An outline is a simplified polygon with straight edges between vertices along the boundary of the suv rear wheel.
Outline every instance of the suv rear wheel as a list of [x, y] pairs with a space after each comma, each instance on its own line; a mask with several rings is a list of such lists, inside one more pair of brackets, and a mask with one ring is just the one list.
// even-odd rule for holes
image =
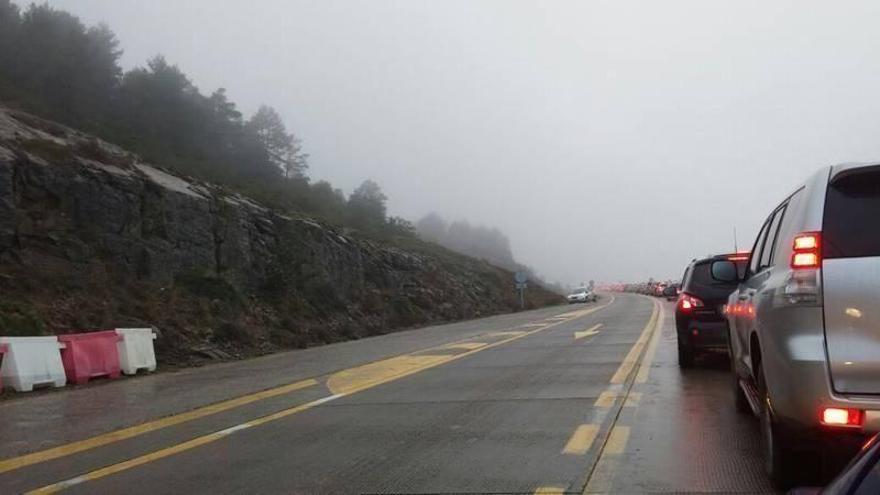
[[767, 389], [762, 366], [759, 365], [757, 376], [757, 386], [760, 399], [760, 421], [764, 451], [765, 468], [772, 483], [777, 489], [787, 489], [794, 486], [796, 469], [799, 462], [799, 456], [788, 448], [788, 438], [783, 433], [777, 422], [773, 419], [770, 397]]

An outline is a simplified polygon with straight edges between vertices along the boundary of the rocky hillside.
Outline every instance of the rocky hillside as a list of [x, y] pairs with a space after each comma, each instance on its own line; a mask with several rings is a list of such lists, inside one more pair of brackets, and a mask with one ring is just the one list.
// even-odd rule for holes
[[[192, 364], [211, 359], [226, 359], [371, 335], [432, 322], [469, 318], [512, 310], [518, 306], [510, 272], [411, 238], [394, 243], [381, 242], [323, 225], [311, 219], [274, 212], [230, 191], [170, 174], [117, 147], [52, 122], [0, 107], [0, 335], [30, 335], [132, 325], [153, 325], [162, 332], [156, 346], [164, 364]], [[537, 287], [529, 288], [528, 307], [561, 302], [559, 296]]]

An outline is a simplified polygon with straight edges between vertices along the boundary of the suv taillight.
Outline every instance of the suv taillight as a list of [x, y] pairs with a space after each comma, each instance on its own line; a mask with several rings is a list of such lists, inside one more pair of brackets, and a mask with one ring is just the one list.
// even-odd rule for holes
[[681, 293], [677, 304], [679, 309], [686, 312], [693, 310], [695, 308], [703, 307], [704, 305], [703, 301], [689, 294], [685, 293]]
[[795, 236], [793, 244], [793, 252], [791, 260], [791, 268], [796, 269], [815, 268], [819, 268], [821, 264], [820, 239], [820, 232], [804, 232]]
[[864, 424], [865, 416], [864, 411], [859, 409], [845, 408], [837, 408], [827, 407], [822, 409], [821, 414], [820, 423], [829, 426], [860, 427]]

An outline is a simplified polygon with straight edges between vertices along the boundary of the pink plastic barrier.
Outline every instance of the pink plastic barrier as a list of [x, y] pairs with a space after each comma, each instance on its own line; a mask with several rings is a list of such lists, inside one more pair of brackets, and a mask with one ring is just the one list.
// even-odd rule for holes
[[86, 384], [90, 378], [105, 376], [117, 379], [120, 375], [120, 364], [117, 346], [120, 336], [113, 330], [58, 336], [58, 340], [65, 345], [60, 352], [67, 380], [76, 384]]
[[[0, 363], [2, 363], [3, 355], [7, 352], [8, 346], [5, 344], [0, 344]], [[1, 394], [3, 390], [2, 377], [0, 377], [0, 392]]]

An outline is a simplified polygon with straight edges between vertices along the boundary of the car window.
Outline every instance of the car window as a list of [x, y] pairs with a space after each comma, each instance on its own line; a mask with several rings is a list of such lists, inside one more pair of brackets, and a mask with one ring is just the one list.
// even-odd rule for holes
[[853, 173], [832, 182], [827, 190], [823, 227], [823, 258], [836, 258], [880, 256], [880, 229], [875, 228], [880, 217], [880, 169], [870, 169], [866, 171]]
[[758, 271], [759, 264], [758, 263], [761, 257], [761, 253], [768, 229], [768, 222], [765, 222], [760, 231], [751, 252], [751, 257], [749, 263], [749, 270], [748, 274], [750, 275]]
[[776, 239], [779, 231], [779, 227], [785, 212], [785, 206], [776, 210], [770, 223], [764, 248], [762, 250], [760, 261], [759, 270], [769, 266], [773, 264], [774, 250]]

